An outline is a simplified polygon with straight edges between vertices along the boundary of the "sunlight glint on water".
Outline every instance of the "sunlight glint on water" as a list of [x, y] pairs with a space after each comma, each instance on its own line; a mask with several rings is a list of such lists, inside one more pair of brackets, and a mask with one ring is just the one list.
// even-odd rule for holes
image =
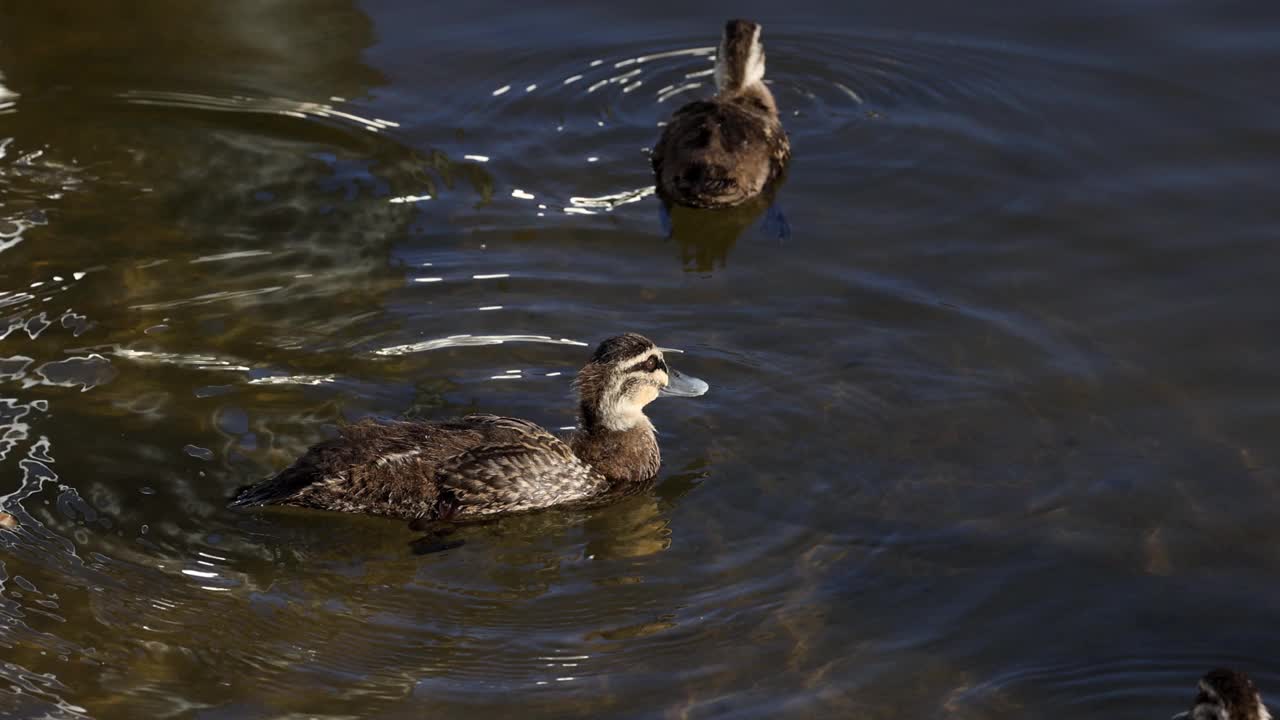
[[[707, 95], [723, 8], [658, 3], [634, 18], [612, 7], [230, 0], [196, 7], [15, 4], [0, 25], [0, 472], [0, 716], [57, 718], [218, 717], [577, 717], [1148, 718], [1185, 710], [1202, 672], [1217, 664], [1246, 668], [1269, 696], [1280, 688], [1271, 660], [1278, 476], [1271, 446], [1280, 424], [1271, 182], [1280, 154], [1280, 108], [1260, 91], [1279, 59], [1260, 8], [1122, 3], [901, 6], [891, 3], [734, 7], [763, 22], [770, 80], [796, 155], [776, 203], [717, 214], [659, 212], [646, 152], [679, 104]], [[571, 379], [606, 335], [644, 332], [715, 389], [695, 401], [651, 405], [665, 463], [655, 489], [601, 509], [530, 514], [458, 530], [459, 548], [418, 556], [418, 535], [398, 522], [328, 513], [227, 511], [234, 489], [287, 465], [310, 445], [360, 417], [442, 419], [474, 412], [508, 413], [567, 431], [576, 421]]]

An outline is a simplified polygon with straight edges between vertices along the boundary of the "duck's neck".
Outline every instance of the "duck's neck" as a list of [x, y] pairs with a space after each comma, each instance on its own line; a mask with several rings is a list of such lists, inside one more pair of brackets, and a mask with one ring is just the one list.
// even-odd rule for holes
[[611, 428], [597, 422], [590, 422], [590, 415], [584, 414], [577, 429], [570, 438], [570, 445], [575, 454], [611, 481], [615, 490], [623, 489], [649, 482], [657, 473], [660, 466], [660, 453], [654, 428], [643, 414], [637, 422], [623, 429]]

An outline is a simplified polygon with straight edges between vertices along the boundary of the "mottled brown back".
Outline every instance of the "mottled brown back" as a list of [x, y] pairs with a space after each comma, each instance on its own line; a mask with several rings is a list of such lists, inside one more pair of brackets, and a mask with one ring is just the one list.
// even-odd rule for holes
[[1266, 720], [1270, 716], [1262, 702], [1258, 690], [1247, 674], [1234, 670], [1219, 668], [1211, 671], [1202, 678], [1198, 694], [1188, 715], [1189, 720]]
[[664, 200], [691, 207], [722, 207], [740, 204], [763, 192], [781, 176], [790, 158], [790, 146], [785, 132], [768, 104], [758, 94], [746, 94], [729, 101], [719, 100], [694, 101], [678, 110], [664, 129], [651, 158], [659, 194]]
[[766, 192], [781, 178], [790, 159], [789, 140], [779, 118], [776, 103], [764, 80], [765, 64], [760, 25], [746, 20], [730, 20], [725, 26], [717, 53], [715, 75], [718, 91], [711, 99], [689, 102], [675, 112], [663, 130], [651, 156], [658, 195], [667, 203], [697, 208], [716, 208], [738, 206]]

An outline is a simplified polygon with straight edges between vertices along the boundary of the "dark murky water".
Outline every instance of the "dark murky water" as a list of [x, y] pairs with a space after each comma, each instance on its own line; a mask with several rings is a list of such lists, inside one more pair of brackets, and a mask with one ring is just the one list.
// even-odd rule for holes
[[[1253, 671], [1263, 689], [1280, 694], [1278, 595], [1280, 356], [1275, 180], [1280, 169], [1280, 16], [1274, 3], [918, 3], [576, 6], [475, 2], [444, 10], [420, 2], [245, 1], [210, 3], [0, 3], [0, 501], [21, 527], [0, 532], [0, 709], [10, 717], [565, 717], [1156, 718], [1184, 709], [1199, 673], [1221, 662]], [[240, 514], [222, 508], [233, 488], [280, 467], [338, 423], [369, 414], [442, 418], [478, 409], [522, 415], [554, 427], [572, 423], [569, 380], [596, 340], [624, 329], [650, 334], [713, 387], [705, 399], [656, 403], [666, 465], [655, 491], [591, 513], [548, 512], [466, 530], [463, 548], [416, 557], [399, 522], [311, 513]], [[778, 201], [793, 231], [782, 241], [752, 215], [676, 215], [675, 238], [664, 239], [644, 155], [665, 113], [706, 89], [718, 23], [734, 14], [764, 21], [772, 82], [794, 141], [795, 164]]]

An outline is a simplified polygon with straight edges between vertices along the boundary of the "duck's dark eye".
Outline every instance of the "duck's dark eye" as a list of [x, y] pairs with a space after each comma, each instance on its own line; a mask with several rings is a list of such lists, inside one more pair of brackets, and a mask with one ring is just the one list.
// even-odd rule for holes
[[645, 370], [649, 372], [654, 372], [659, 368], [660, 364], [659, 360], [656, 356], [652, 356], [645, 362], [644, 366]]

